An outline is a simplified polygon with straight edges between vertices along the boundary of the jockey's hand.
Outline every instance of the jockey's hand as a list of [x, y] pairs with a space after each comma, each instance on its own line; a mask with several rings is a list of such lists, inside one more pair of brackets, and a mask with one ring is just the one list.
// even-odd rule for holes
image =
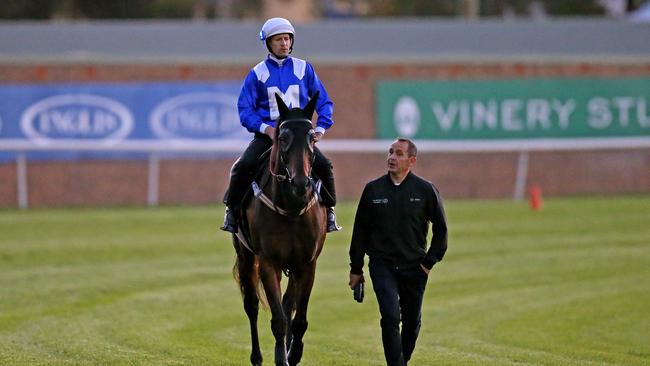
[[321, 132], [315, 132], [313, 136], [314, 142], [317, 142], [321, 140], [323, 136], [323, 133]]
[[264, 131], [265, 134], [269, 136], [273, 141], [275, 137], [275, 128], [271, 126], [267, 126]]
[[354, 289], [357, 285], [359, 283], [364, 283], [365, 281], [364, 276], [350, 273], [349, 278], [349, 285], [351, 289]]

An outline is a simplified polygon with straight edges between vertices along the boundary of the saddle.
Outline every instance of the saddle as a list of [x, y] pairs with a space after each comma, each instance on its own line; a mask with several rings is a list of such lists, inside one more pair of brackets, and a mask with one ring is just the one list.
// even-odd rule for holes
[[[254, 170], [253, 177], [253, 182], [257, 184], [261, 188], [265, 186], [270, 178], [270, 174], [265, 174], [268, 170], [271, 148], [269, 148], [258, 158], [256, 166]], [[245, 193], [239, 206], [242, 211], [247, 207], [254, 195], [251, 183], [247, 188]]]

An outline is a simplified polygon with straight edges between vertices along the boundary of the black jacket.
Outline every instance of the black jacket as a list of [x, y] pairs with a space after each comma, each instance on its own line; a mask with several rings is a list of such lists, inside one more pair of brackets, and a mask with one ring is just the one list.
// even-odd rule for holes
[[[388, 174], [369, 182], [365, 187], [358, 205], [350, 248], [351, 274], [362, 274], [365, 253], [371, 258], [385, 261], [404, 267], [423, 265], [429, 269], [437, 262], [442, 260], [447, 248], [447, 226], [442, 201], [438, 192], [434, 185], [410, 172], [400, 185], [394, 185]], [[432, 223], [433, 236], [427, 252], [426, 239], [429, 223]]]

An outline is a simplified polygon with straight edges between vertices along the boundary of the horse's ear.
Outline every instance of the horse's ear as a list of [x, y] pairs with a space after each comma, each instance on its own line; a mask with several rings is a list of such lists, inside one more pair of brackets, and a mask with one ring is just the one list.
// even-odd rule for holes
[[313, 114], [319, 97], [320, 91], [316, 91], [316, 92], [309, 101], [304, 109], [305, 114], [308, 119], [311, 119]]
[[275, 98], [278, 106], [280, 118], [282, 120], [284, 116], [286, 116], [289, 111], [289, 110], [288, 106], [284, 103], [283, 99], [281, 98], [279, 94], [275, 93]]

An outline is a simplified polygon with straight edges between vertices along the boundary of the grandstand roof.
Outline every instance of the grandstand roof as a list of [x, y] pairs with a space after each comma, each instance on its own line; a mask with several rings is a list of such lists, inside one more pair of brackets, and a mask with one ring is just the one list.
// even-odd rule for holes
[[[295, 55], [312, 60], [331, 62], [387, 62], [404, 61], [421, 62], [453, 60], [543, 60], [650, 61], [650, 24], [610, 20], [582, 19], [567, 19], [542, 21], [522, 20], [490, 20], [472, 21], [431, 19], [383, 20], [335, 20], [296, 25], [296, 40]], [[83, 22], [0, 22], [0, 62], [122, 62], [249, 63], [259, 59], [265, 50], [257, 38], [260, 26], [259, 22], [211, 21], [91, 21]]]

